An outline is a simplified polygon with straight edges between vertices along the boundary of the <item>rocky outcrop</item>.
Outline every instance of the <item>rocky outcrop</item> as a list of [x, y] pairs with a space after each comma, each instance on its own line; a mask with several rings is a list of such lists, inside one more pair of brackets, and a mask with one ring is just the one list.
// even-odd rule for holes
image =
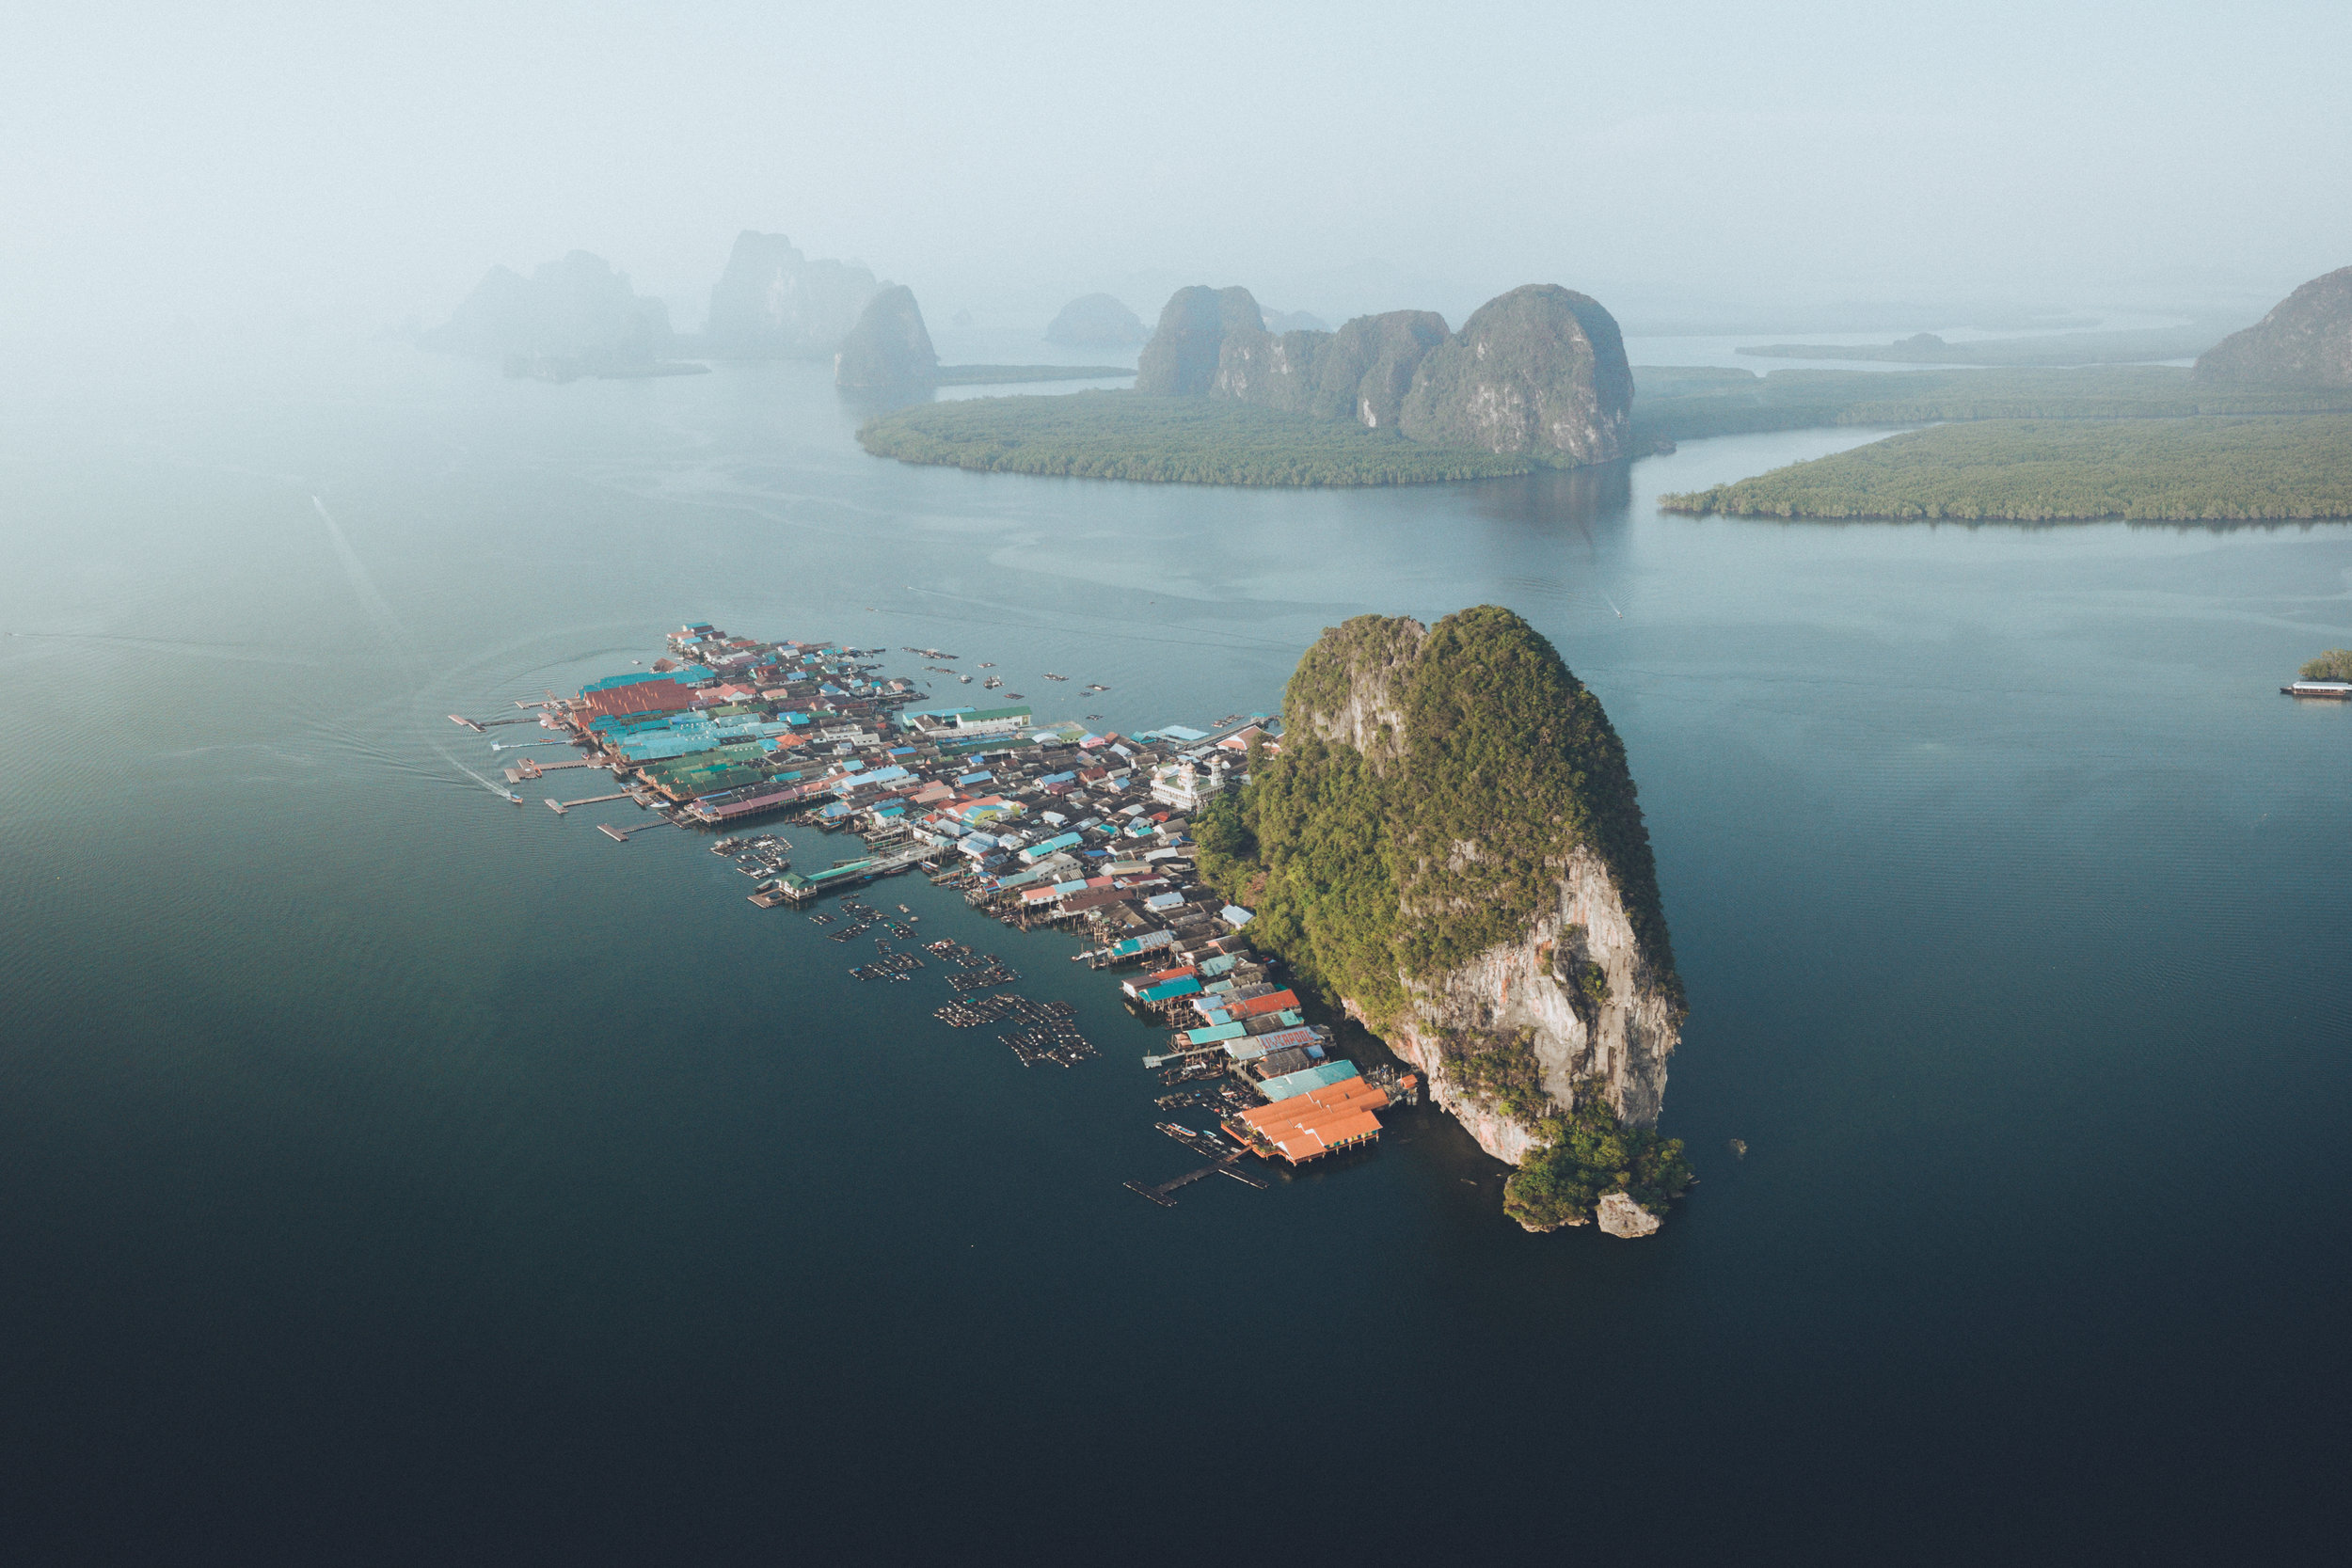
[[1312, 411], [1350, 420], [1371, 428], [1398, 428], [1405, 404], [1422, 363], [1449, 337], [1444, 318], [1436, 312], [1405, 310], [1357, 318], [1345, 324], [1324, 350], [1317, 378], [1318, 403]]
[[601, 257], [576, 250], [561, 260], [539, 266], [528, 279], [503, 266], [493, 267], [449, 321], [418, 336], [420, 347], [483, 357], [557, 356], [581, 359], [611, 367], [648, 364], [669, 349], [673, 339], [666, 308], [660, 300], [636, 295], [627, 276], [613, 270]]
[[842, 389], [866, 392], [885, 392], [929, 385], [937, 380], [938, 359], [912, 290], [898, 284], [880, 291], [868, 304], [835, 358], [835, 385]]
[[2352, 387], [2352, 267], [2344, 267], [2299, 286], [2259, 323], [2223, 340], [2197, 360], [2194, 372], [2201, 379], [2219, 382], [2336, 388]]
[[1528, 285], [1483, 305], [1454, 336], [1422, 362], [1406, 400], [1400, 427], [1408, 437], [1426, 443], [1467, 446], [1500, 453], [1528, 453], [1574, 464], [1605, 462], [1625, 454], [1629, 429], [1633, 384], [1617, 325], [1597, 300], [1555, 285]]
[[1513, 291], [1482, 308], [1455, 335], [1434, 311], [1398, 311], [1353, 319], [1335, 332], [1309, 329], [1273, 331], [1248, 290], [1190, 287], [1172, 295], [1143, 355], [1136, 390], [1165, 396], [1215, 396], [1399, 432], [1419, 442], [1534, 456], [1561, 467], [1610, 461], [1626, 452], [1633, 387], [1618, 328], [1607, 310], [1587, 296], [1556, 286], [1535, 285]]
[[1661, 1221], [1627, 1194], [1618, 1192], [1604, 1195], [1597, 1204], [1597, 1221], [1600, 1230], [1609, 1235], [1629, 1239], [1651, 1235], [1660, 1228]]
[[1061, 346], [1087, 348], [1127, 348], [1145, 341], [1147, 334], [1139, 318], [1120, 301], [1107, 293], [1092, 293], [1072, 301], [1058, 312], [1045, 331], [1045, 341]]
[[[1581, 1085], [1598, 1081], [1621, 1120], [1653, 1126], [1661, 1111], [1668, 1059], [1678, 1043], [1683, 1006], [1661, 929], [1637, 930], [1635, 911], [1597, 833], [1566, 845], [1548, 867], [1547, 892], [1507, 938], [1436, 973], [1402, 975], [1405, 1004], [1386, 1019], [1371, 1018], [1359, 1004], [1348, 1008], [1427, 1076], [1434, 1100], [1457, 1117], [1489, 1154], [1516, 1164], [1534, 1147], [1534, 1117], [1465, 1083], [1461, 1059], [1485, 1048], [1524, 1052], [1547, 1098], [1563, 1106], [1574, 1102]], [[1403, 761], [1410, 752], [1411, 727], [1405, 692], [1428, 634], [1413, 620], [1367, 617], [1349, 625], [1343, 676], [1330, 669], [1286, 703], [1286, 721], [1375, 759]], [[1618, 831], [1617, 859], [1639, 858], [1627, 868], [1655, 902], [1654, 870], [1627, 778], [1625, 808], [1635, 809], [1634, 832]], [[1467, 869], [1488, 858], [1476, 834], [1454, 841], [1453, 852]]]
[[1197, 824], [1203, 869], [1226, 895], [1256, 911], [1250, 932], [1424, 1074], [1433, 1101], [1454, 1116], [1488, 1153], [1520, 1167], [1506, 1188], [1506, 1210], [1534, 1230], [1589, 1222], [1604, 1191], [1618, 1191], [1660, 1214], [1691, 1180], [1679, 1145], [1654, 1132], [1684, 1015], [1646, 832], [1622, 744], [1597, 699], [1525, 620], [1499, 607], [1476, 607], [1425, 627], [1411, 619], [1361, 616], [1326, 632], [1301, 660], [1286, 689], [1280, 752], [1261, 759], [1237, 808], [1204, 813]]
[[1194, 286], [1177, 291], [1165, 306], [1153, 334], [1140, 354], [1135, 391], [1151, 396], [1205, 396], [1218, 388], [1220, 372], [1229, 358], [1228, 341], [1232, 340], [1232, 353], [1246, 356], [1270, 341], [1254, 299], [1246, 289]]
[[[1589, 847], [1579, 847], [1560, 872], [1555, 896], [1516, 940], [1486, 948], [1468, 962], [1427, 980], [1407, 980], [1408, 1006], [1383, 1035], [1391, 1050], [1424, 1071], [1435, 1101], [1457, 1117], [1489, 1154], [1517, 1165], [1535, 1145], [1531, 1117], [1499, 1107], [1490, 1097], [1464, 1084], [1454, 1066], [1466, 1044], [1525, 1051], [1546, 1093], [1558, 1105], [1573, 1103], [1580, 1085], [1597, 1079], [1622, 1120], [1653, 1126], [1661, 1111], [1669, 1059], [1679, 1040], [1681, 1003], [1650, 975], [1615, 879]], [[1605, 994], [1596, 1002], [1585, 988], [1601, 989], [1585, 977], [1596, 968], [1606, 981]]]
[[712, 288], [705, 341], [711, 353], [738, 358], [822, 358], [836, 353], [874, 296], [884, 287], [868, 269], [856, 263], [827, 260], [810, 261], [783, 235], [745, 230], [739, 234], [723, 276]]
[[1151, 344], [1144, 350], [1136, 390], [1164, 395], [1212, 395], [1332, 420], [1349, 420], [1375, 428], [1395, 428], [1419, 364], [1447, 337], [1446, 322], [1433, 311], [1401, 311], [1353, 319], [1336, 333], [1313, 329], [1270, 332], [1255, 300], [1245, 288], [1214, 291], [1198, 286], [1172, 296]]

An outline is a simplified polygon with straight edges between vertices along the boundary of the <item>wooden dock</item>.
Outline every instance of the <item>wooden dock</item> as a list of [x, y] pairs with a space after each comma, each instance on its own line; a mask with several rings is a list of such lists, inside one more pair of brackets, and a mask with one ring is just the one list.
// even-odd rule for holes
[[613, 793], [566, 801], [559, 801], [551, 798], [547, 798], [545, 803], [559, 816], [566, 814], [569, 809], [589, 804], [623, 800], [636, 800], [636, 796], [627, 790]]
[[522, 782], [538, 778], [546, 772], [569, 768], [604, 768], [607, 764], [592, 759], [577, 759], [568, 761], [541, 763], [526, 756], [503, 769], [510, 782]]
[[[1266, 1190], [1267, 1183], [1238, 1168], [1235, 1164], [1252, 1152], [1246, 1148], [1237, 1148], [1212, 1163], [1157, 1185], [1149, 1185], [1133, 1180], [1124, 1183], [1127, 1188], [1164, 1207], [1172, 1208], [1177, 1205], [1171, 1195], [1178, 1189], [1215, 1174], [1221, 1174], [1257, 1190]], [[1201, 1134], [1192, 1134], [1180, 1140], [1196, 1148], [1202, 1147]]]

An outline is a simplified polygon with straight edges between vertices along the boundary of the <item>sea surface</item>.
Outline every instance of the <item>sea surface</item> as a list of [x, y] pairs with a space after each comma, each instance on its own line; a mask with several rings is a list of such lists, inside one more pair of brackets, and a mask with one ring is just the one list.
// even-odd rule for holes
[[[1448, 487], [1282, 493], [976, 475], [872, 460], [820, 369], [776, 365], [643, 383], [527, 384], [387, 344], [224, 356], [177, 349], [18, 369], [0, 388], [0, 1556], [10, 1561], [655, 1562], [1307, 1559], [1683, 1562], [2320, 1560], [2341, 1549], [2352, 1242], [2352, 710], [2278, 695], [2300, 658], [2352, 641], [2352, 530], [1789, 524], [1664, 516], [1653, 499], [1871, 439], [1857, 430], [1723, 438], [1613, 468]], [[944, 1027], [941, 968], [892, 987], [849, 977], [871, 948], [746, 901], [749, 881], [681, 831], [612, 842], [595, 824], [649, 821], [624, 801], [557, 816], [490, 792], [512, 753], [454, 724], [651, 658], [680, 622], [989, 659], [1041, 712], [1129, 730], [1268, 708], [1318, 631], [1366, 611], [1430, 617], [1485, 602], [1526, 614], [1600, 695], [1630, 751], [1692, 1011], [1665, 1102], [1702, 1180], [1654, 1240], [1524, 1233], [1501, 1214], [1501, 1169], [1435, 1112], [1397, 1116], [1377, 1152], [1261, 1190], [1208, 1180], [1161, 1211], [1123, 1188], [1199, 1163], [1154, 1129], [1148, 1031], [1055, 935], [1011, 933], [910, 878], [868, 895], [1018, 967], [1025, 994], [1073, 1002], [1103, 1060], [1025, 1069], [989, 1031]], [[803, 863], [850, 849], [789, 828]]]

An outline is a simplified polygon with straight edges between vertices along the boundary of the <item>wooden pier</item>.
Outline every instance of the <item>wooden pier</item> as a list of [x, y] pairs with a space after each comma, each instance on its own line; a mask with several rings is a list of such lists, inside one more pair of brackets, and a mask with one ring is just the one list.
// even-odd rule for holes
[[1237, 1167], [1237, 1163], [1254, 1151], [1245, 1147], [1227, 1149], [1224, 1140], [1212, 1133], [1203, 1133], [1164, 1121], [1157, 1128], [1197, 1152], [1216, 1155], [1213, 1162], [1156, 1186], [1131, 1180], [1123, 1185], [1163, 1207], [1175, 1208], [1174, 1191], [1214, 1174], [1222, 1174], [1256, 1190], [1265, 1190], [1267, 1183]]
[[559, 816], [567, 813], [569, 809], [589, 804], [623, 800], [637, 800], [637, 796], [628, 790], [566, 801], [559, 801], [551, 798], [547, 798], [545, 803]]

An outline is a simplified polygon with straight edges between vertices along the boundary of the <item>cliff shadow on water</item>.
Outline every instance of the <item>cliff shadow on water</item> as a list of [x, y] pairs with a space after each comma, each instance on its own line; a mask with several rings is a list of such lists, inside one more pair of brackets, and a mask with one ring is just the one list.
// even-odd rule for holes
[[1482, 517], [1539, 531], [1580, 526], [1598, 533], [1605, 523], [1613, 531], [1619, 531], [1629, 517], [1632, 501], [1631, 458], [1569, 468], [1540, 468], [1526, 474], [1485, 481], [1463, 488], [1472, 510]]

